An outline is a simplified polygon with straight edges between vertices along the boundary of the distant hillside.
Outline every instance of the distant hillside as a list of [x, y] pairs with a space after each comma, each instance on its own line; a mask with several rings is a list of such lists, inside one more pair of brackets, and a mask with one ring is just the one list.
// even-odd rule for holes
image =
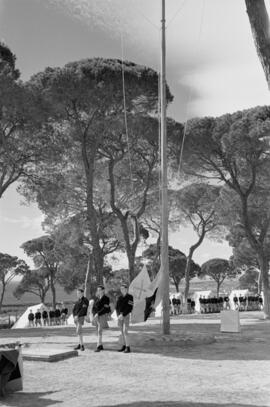
[[[18, 284], [18, 282], [11, 282], [7, 288], [4, 299], [4, 305], [17, 305], [32, 304], [39, 303], [39, 299], [37, 296], [27, 293], [19, 300], [18, 300], [13, 296], [13, 292]], [[211, 291], [216, 292], [216, 283], [212, 280], [207, 278], [201, 279], [195, 278], [190, 281], [190, 292], [191, 294], [195, 291], [213, 290]], [[71, 294], [67, 294], [61, 286], [57, 286], [57, 302], [72, 302], [76, 300], [76, 293], [74, 290]], [[238, 286], [238, 279], [234, 280], [229, 280], [225, 281], [221, 287], [220, 292], [229, 292]], [[51, 303], [52, 299], [50, 292], [46, 295], [46, 303]], [[181, 281], [180, 287], [180, 291], [183, 292], [184, 288], [184, 280]], [[171, 292], [175, 292], [175, 288], [172, 284], [170, 288]]]
[[[206, 277], [202, 279], [196, 278], [192, 279], [190, 283], [190, 294], [191, 294], [196, 291], [200, 291], [211, 290], [215, 293], [216, 293], [217, 285], [215, 281], [207, 277]], [[234, 289], [238, 288], [239, 282], [238, 278], [231, 280], [225, 280], [223, 284], [221, 285], [220, 290], [220, 294], [224, 293], [229, 293]], [[181, 282], [180, 287], [180, 291], [183, 292], [184, 290], [185, 285], [184, 278]]]
[[[18, 282], [11, 282], [8, 286], [6, 291], [5, 293], [3, 305], [14, 305], [33, 304], [37, 304], [40, 302], [39, 297], [29, 293], [25, 293], [21, 298], [20, 300], [16, 299], [16, 297], [14, 297], [13, 293], [16, 288], [18, 284]], [[58, 286], [56, 288], [56, 296], [57, 302], [63, 302], [67, 301], [68, 302], [72, 302], [76, 300], [76, 293], [75, 291], [70, 294], [67, 294], [62, 287]], [[52, 297], [49, 291], [46, 297], [46, 303], [50, 303], [52, 301]]]

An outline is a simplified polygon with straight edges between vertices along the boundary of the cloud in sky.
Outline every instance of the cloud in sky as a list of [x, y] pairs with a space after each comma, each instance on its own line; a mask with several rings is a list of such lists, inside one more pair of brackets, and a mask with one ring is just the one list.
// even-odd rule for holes
[[[244, 1], [226, 0], [171, 0], [166, 2], [167, 24], [167, 78], [175, 99], [169, 111], [173, 116], [181, 120], [185, 120], [196, 115], [217, 115], [269, 102], [269, 94], [263, 72], [257, 56], [245, 7]], [[50, 5], [61, 10], [88, 27], [99, 29], [107, 33], [121, 47], [121, 31], [124, 36], [124, 51], [125, 57], [153, 67], [159, 70], [160, 58], [160, 0], [49, 0]]]
[[43, 233], [41, 225], [44, 219], [44, 215], [42, 213], [41, 215], [33, 218], [33, 217], [22, 216], [18, 218], [13, 218], [5, 216], [0, 216], [0, 222], [14, 225], [18, 225], [20, 228], [32, 230], [34, 232]]

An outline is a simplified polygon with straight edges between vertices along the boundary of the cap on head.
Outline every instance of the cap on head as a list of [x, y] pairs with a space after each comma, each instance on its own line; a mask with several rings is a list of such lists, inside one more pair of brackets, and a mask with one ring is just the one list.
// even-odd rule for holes
[[98, 285], [97, 287], [98, 289], [105, 290], [104, 286], [102, 285]]
[[129, 286], [125, 283], [121, 283], [121, 286], [119, 286], [127, 289], [128, 287]]
[[85, 291], [81, 288], [79, 288], [76, 290], [82, 293]]

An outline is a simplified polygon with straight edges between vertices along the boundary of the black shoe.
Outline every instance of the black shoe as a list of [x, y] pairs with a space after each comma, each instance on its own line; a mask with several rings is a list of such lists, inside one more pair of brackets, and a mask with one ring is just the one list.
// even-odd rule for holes
[[118, 350], [118, 352], [121, 352], [125, 351], [126, 347], [124, 344], [121, 349]]
[[81, 345], [80, 344], [78, 345], [73, 349], [76, 350], [80, 350], [81, 349]]
[[84, 345], [81, 345], [81, 351], [84, 351], [85, 349]]
[[99, 352], [103, 350], [104, 350], [103, 345], [99, 345], [95, 350], [95, 352]]
[[130, 353], [131, 351], [129, 346], [126, 346], [124, 352], [125, 353]]

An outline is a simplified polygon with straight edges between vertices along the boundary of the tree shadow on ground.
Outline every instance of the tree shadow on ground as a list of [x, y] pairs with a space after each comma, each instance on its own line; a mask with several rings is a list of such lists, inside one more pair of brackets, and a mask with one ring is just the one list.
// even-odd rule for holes
[[[162, 336], [162, 330], [157, 327], [149, 326], [147, 330], [143, 327], [131, 327], [130, 332], [131, 343], [134, 338], [137, 337], [135, 342], [133, 341], [132, 349], [133, 353], [137, 353], [156, 354], [167, 357], [201, 360], [215, 360], [213, 361], [228, 360], [263, 361], [270, 360], [270, 355], [269, 348], [270, 344], [269, 329], [269, 324], [251, 324], [242, 327], [240, 333], [220, 333], [220, 324], [201, 324], [197, 323], [196, 327], [185, 324], [178, 325], [177, 327], [173, 326], [171, 335], [177, 335], [180, 340], [178, 343], [173, 341], [169, 342], [162, 342], [158, 338]], [[114, 350], [119, 346], [117, 342], [108, 341], [105, 345], [106, 350]], [[204, 335], [215, 337], [215, 342], [211, 343], [203, 343]], [[144, 334], [150, 334], [153, 338], [157, 338], [157, 341], [148, 342], [144, 340]], [[94, 345], [92, 344], [87, 346], [94, 350]], [[140, 344], [140, 334], [143, 338]], [[202, 343], [199, 342], [202, 337]], [[103, 336], [106, 337], [106, 332]]]
[[55, 393], [55, 391], [50, 391], [46, 392], [26, 392], [8, 393], [5, 398], [0, 398], [0, 405], [3, 407], [46, 407], [58, 404], [63, 402], [61, 401], [55, 400], [48, 398], [49, 395]]
[[[159, 346], [161, 345], [144, 346], [133, 346], [131, 355], [142, 354], [152, 354], [170, 358], [179, 359], [207, 360], [216, 361], [270, 361], [269, 348], [269, 344], [262, 346], [259, 342], [256, 347], [253, 346], [251, 351], [249, 344], [241, 345], [237, 344], [237, 345], [230, 344], [226, 351], [218, 342], [213, 344], [199, 345], [175, 346], [169, 345]], [[117, 346], [113, 343], [105, 343], [104, 348], [104, 352], [117, 352], [119, 345]], [[95, 345], [91, 344], [86, 346], [86, 350], [94, 351]]]
[[[36, 337], [40, 337], [61, 336], [74, 337], [75, 333], [75, 326], [68, 326], [63, 327], [59, 326], [60, 327], [44, 327], [16, 329], [1, 329], [1, 338], [8, 338], [12, 339], [19, 338]], [[95, 332], [95, 327], [87, 326], [84, 330], [84, 334], [91, 334]]]
[[[252, 321], [248, 324], [241, 326], [241, 333], [220, 333], [220, 324], [216, 321], [186, 321], [179, 318], [178, 321], [173, 320], [171, 326], [171, 335], [177, 335], [181, 338], [191, 338], [191, 341], [183, 341], [177, 344], [171, 343], [153, 343], [145, 345], [145, 343], [138, 341], [131, 346], [134, 353], [145, 353], [156, 354], [167, 357], [190, 359], [217, 360], [270, 360], [270, 351], [269, 353], [270, 340], [269, 331], [270, 327], [269, 322], [256, 320]], [[27, 338], [40, 338], [40, 344], [46, 343], [46, 346], [60, 344], [66, 347], [72, 348], [77, 344], [77, 340], [74, 326], [68, 326], [66, 327], [55, 327], [18, 330], [1, 330], [1, 337], [2, 339], [2, 331], [11, 342], [16, 338], [27, 344]], [[157, 321], [150, 320], [148, 325], [131, 325], [130, 330], [131, 341], [135, 336], [140, 337], [140, 334], [147, 334], [158, 337], [162, 335], [162, 325], [157, 323]], [[119, 330], [115, 323], [111, 323], [110, 329], [104, 331], [104, 346], [107, 350], [116, 351], [119, 347], [117, 339], [118, 339]], [[84, 327], [84, 332], [86, 345], [87, 351], [94, 350], [96, 346], [95, 339], [95, 328], [89, 325]], [[215, 338], [216, 342], [209, 344], [199, 342], [200, 335], [207, 335]], [[71, 338], [67, 341], [62, 341], [62, 337]], [[54, 341], [53, 336], [58, 338]], [[89, 344], [89, 334], [91, 339]]]
[[245, 404], [231, 403], [227, 404], [213, 403], [205, 402], [207, 403], [202, 403], [182, 401], [137, 401], [139, 402], [134, 402], [122, 404], [104, 405], [101, 406], [104, 407], [222, 407], [266, 407], [268, 406], [258, 405]]

